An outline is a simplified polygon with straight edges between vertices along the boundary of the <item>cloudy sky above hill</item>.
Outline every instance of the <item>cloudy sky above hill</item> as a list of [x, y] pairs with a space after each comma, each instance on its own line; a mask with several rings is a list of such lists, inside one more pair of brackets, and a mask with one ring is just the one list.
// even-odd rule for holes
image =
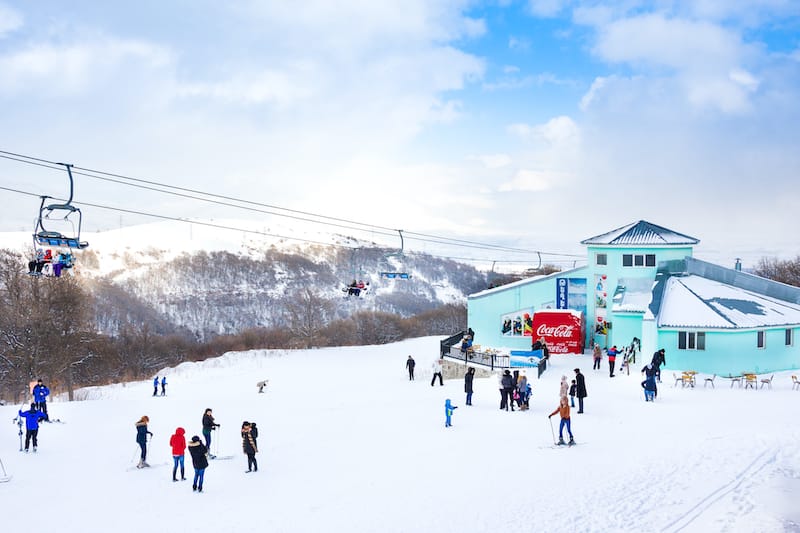
[[[86, 1], [0, 2], [0, 150], [269, 204], [389, 227], [549, 251], [580, 252], [578, 241], [642, 218], [701, 239], [705, 251], [725, 256], [795, 255], [800, 251], [795, 212], [800, 202], [800, 150], [800, 5], [792, 0], [688, 1], [497, 0], [485, 2], [455, 0], [351, 1], [138, 2], [136, 6]], [[180, 217], [265, 217], [77, 175], [74, 202]], [[31, 227], [40, 195], [65, 196], [65, 174], [0, 157], [0, 188], [4, 208], [0, 231]], [[149, 221], [143, 216], [85, 205], [85, 228], [92, 231]]]

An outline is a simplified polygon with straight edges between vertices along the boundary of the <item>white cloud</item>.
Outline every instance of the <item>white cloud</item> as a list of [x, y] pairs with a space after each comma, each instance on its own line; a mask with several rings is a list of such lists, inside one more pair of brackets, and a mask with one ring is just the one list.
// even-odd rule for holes
[[501, 192], [523, 191], [530, 192], [541, 192], [552, 188], [553, 178], [544, 172], [538, 171], [521, 169], [515, 174], [511, 180], [501, 184], [498, 189]]
[[4, 4], [0, 4], [0, 38], [3, 38], [7, 34], [12, 32], [23, 26], [24, 20], [22, 14], [18, 11]]
[[528, 7], [532, 14], [542, 17], [553, 17], [557, 15], [570, 4], [570, 0], [528, 0]]
[[494, 169], [506, 167], [512, 163], [512, 158], [507, 154], [489, 154], [485, 155], [469, 156], [467, 159], [479, 161], [485, 168]]
[[576, 144], [580, 139], [580, 131], [578, 126], [569, 116], [559, 116], [551, 119], [546, 123], [534, 126], [520, 123], [509, 125], [507, 129], [512, 134], [525, 139], [529, 139], [546, 143], [552, 145]]
[[510, 36], [508, 40], [508, 48], [512, 50], [523, 51], [528, 51], [531, 47], [531, 41], [528, 39], [514, 36]]

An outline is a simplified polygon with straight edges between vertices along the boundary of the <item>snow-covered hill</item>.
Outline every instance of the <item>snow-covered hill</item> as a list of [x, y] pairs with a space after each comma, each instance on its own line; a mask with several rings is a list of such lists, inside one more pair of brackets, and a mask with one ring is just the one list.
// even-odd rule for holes
[[[515, 531], [662, 532], [764, 532], [797, 531], [800, 521], [796, 500], [800, 490], [800, 451], [795, 445], [799, 431], [792, 423], [800, 393], [792, 390], [788, 374], [775, 375], [773, 389], [736, 389], [717, 376], [716, 388], [674, 389], [668, 368], [655, 403], [644, 403], [637, 373], [609, 378], [606, 371], [592, 371], [590, 356], [553, 356], [551, 369], [534, 382], [530, 411], [498, 411], [499, 396], [494, 378], [478, 379], [472, 407], [464, 406], [462, 378], [431, 387], [428, 369], [437, 352], [439, 338], [424, 338], [383, 346], [236, 353], [159, 372], [168, 378], [167, 397], [152, 398], [150, 381], [81, 391], [87, 402], [51, 402], [50, 412], [67, 423], [43, 425], [38, 454], [21, 454], [13, 419], [17, 406], [0, 407], [7, 425], [0, 440], [0, 457], [13, 480], [0, 486], [3, 531], [39, 530], [73, 532], [137, 532], [147, 528], [159, 531], [384, 532], [435, 531], [443, 533]], [[172, 483], [169, 438], [178, 426], [186, 428], [188, 438], [200, 432], [201, 415], [210, 406], [222, 427], [214, 436], [219, 455], [231, 455], [233, 459], [210, 461], [203, 494], [192, 493], [190, 481]], [[585, 414], [571, 414], [577, 446], [569, 449], [554, 448], [548, 414], [555, 409], [561, 374], [572, 376], [575, 366], [584, 369], [588, 392]], [[238, 430], [245, 419], [259, 423], [259, 473], [248, 475]], [[135, 422], [144, 414], [151, 418], [150, 469], [136, 470]], [[457, 405], [452, 428], [444, 428], [444, 401], [449, 397]], [[417, 359], [417, 381], [409, 381], [403, 364], [410, 353]], [[266, 394], [257, 394], [256, 381], [270, 379]]]
[[[246, 221], [217, 220], [192, 222], [166, 221], [80, 236], [91, 244], [89, 248], [79, 252], [75, 273], [86, 279], [102, 300], [113, 303], [116, 296], [106, 294], [110, 288], [121, 289], [175, 326], [188, 329], [200, 337], [235, 332], [254, 327], [280, 325], [283, 303], [308, 287], [334, 303], [336, 317], [345, 317], [356, 311], [383, 311], [409, 316], [444, 304], [464, 302], [466, 295], [486, 287], [486, 275], [467, 265], [418, 253], [398, 254], [395, 248], [314, 229], [312, 224], [295, 224], [290, 227], [269, 227]], [[0, 246], [22, 253], [31, 251], [31, 235], [24, 233], [0, 233]], [[341, 288], [354, 279], [369, 281], [370, 289], [365, 298], [345, 298]], [[118, 324], [106, 317], [97, 317], [102, 330], [113, 334]], [[381, 278], [379, 272], [409, 272], [410, 280]]]

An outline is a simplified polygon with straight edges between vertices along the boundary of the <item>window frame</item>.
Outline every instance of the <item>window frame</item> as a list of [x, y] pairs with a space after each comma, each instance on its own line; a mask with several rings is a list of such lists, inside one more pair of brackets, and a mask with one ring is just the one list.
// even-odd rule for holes
[[766, 330], [757, 330], [757, 349], [766, 349]]
[[677, 349], [684, 351], [705, 351], [706, 347], [706, 331], [698, 331], [678, 330], [678, 336]]
[[785, 333], [785, 346], [794, 346], [794, 330], [791, 328], [786, 328]]
[[606, 253], [597, 252], [595, 255], [595, 265], [598, 266], [607, 266], [608, 264], [608, 254]]
[[657, 265], [656, 254], [622, 254], [622, 266], [632, 268], [655, 268]]

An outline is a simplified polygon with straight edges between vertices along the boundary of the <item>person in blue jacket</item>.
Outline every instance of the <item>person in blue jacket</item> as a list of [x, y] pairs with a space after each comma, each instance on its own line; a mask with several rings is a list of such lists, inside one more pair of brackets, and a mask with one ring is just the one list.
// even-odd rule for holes
[[33, 391], [34, 400], [36, 404], [37, 408], [44, 416], [44, 421], [49, 421], [49, 417], [47, 412], [47, 408], [46, 399], [50, 392], [49, 388], [43, 384], [41, 377], [37, 382], [37, 386], [34, 386]]
[[45, 415], [37, 409], [36, 403], [32, 403], [28, 411], [19, 410], [19, 416], [25, 418], [26, 424], [25, 452], [29, 452], [29, 446], [32, 440], [33, 446], [33, 451], [36, 452], [38, 445], [38, 438], [39, 420], [44, 419]]
[[452, 405], [450, 399], [446, 399], [445, 406], [446, 423], [445, 426], [450, 427], [452, 426], [451, 421], [451, 417], [454, 410], [458, 407]]
[[153, 396], [157, 396], [158, 392], [159, 382], [159, 378], [160, 377], [156, 376], [153, 381], [153, 382], [154, 389]]
[[161, 380], [161, 396], [164, 396], [167, 383], [166, 378], [164, 375]]

